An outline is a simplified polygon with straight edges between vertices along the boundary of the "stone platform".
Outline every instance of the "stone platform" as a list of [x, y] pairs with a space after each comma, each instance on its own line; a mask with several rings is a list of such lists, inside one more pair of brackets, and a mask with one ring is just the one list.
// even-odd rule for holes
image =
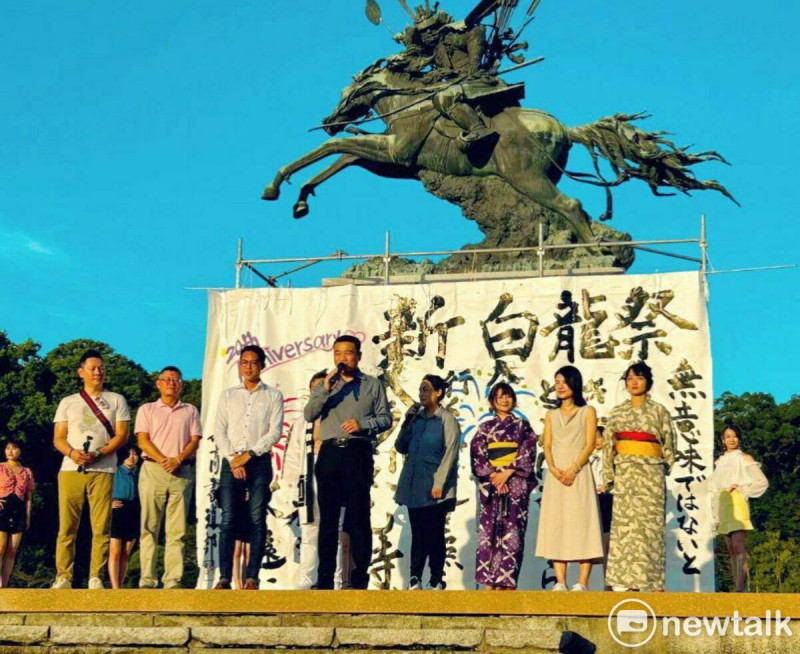
[[[588, 593], [441, 591], [262, 591], [150, 590], [28, 590], [0, 589], [0, 652], [66, 652], [97, 653], [202, 651], [235, 652], [290, 649], [295, 652], [374, 651], [574, 652], [615, 652], [720, 653], [800, 652], [800, 595], [664, 593]], [[724, 618], [738, 612], [741, 617], [763, 617], [766, 611], [780, 611], [793, 635], [771, 636], [735, 636], [732, 629], [724, 636], [662, 635], [663, 620], [672, 617]], [[609, 630], [609, 614], [618, 603], [627, 599], [647, 602], [656, 617], [647, 621], [646, 630], [656, 627], [649, 643], [632, 650], [616, 641]]]

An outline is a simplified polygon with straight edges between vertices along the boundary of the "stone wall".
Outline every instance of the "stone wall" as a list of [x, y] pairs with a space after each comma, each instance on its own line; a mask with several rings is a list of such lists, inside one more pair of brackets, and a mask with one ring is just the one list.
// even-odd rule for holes
[[[651, 642], [636, 649], [626, 649], [610, 638], [607, 616], [585, 617], [577, 616], [539, 617], [505, 616], [290, 614], [247, 614], [227, 615], [160, 613], [28, 613], [0, 612], [0, 652], [32, 652], [119, 653], [141, 651], [151, 653], [186, 651], [197, 652], [211, 650], [236, 652], [290, 649], [294, 652], [317, 652], [349, 650], [390, 652], [397, 651], [553, 652], [654, 652], [672, 654], [800, 652], [800, 620], [791, 621], [792, 638], [706, 637], [662, 637], [660, 628]], [[447, 592], [440, 595], [445, 610]]]

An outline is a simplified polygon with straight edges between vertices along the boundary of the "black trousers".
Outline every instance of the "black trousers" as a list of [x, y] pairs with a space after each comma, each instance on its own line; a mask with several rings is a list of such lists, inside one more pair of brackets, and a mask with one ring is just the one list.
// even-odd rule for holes
[[[245, 484], [249, 498], [245, 510], [249, 514], [251, 550], [246, 572], [246, 578], [258, 581], [262, 560], [264, 556], [266, 543], [266, 518], [268, 505], [271, 497], [270, 485], [272, 480], [272, 471], [270, 453], [251, 458], [245, 466], [246, 474]], [[219, 497], [222, 514], [219, 537], [220, 545], [220, 580], [231, 581], [236, 533], [237, 502], [241, 500], [241, 489], [239, 481], [234, 478], [227, 458], [223, 458], [220, 478]]]
[[427, 560], [430, 568], [430, 584], [434, 585], [442, 581], [445, 561], [446, 548], [445, 537], [445, 524], [447, 512], [453, 506], [449, 501], [433, 505], [408, 509], [412, 537], [410, 559], [410, 576], [416, 578], [421, 581], [425, 564]]
[[371, 442], [355, 438], [345, 447], [339, 447], [330, 441], [324, 441], [319, 453], [315, 467], [320, 515], [320, 527], [318, 541], [318, 564], [317, 586], [322, 589], [332, 589], [334, 577], [339, 536], [339, 522], [341, 507], [345, 509], [344, 523], [350, 538], [350, 546], [354, 567], [350, 581], [354, 589], [367, 589], [369, 577], [368, 569], [371, 561], [372, 537], [370, 514], [370, 490], [373, 479], [373, 450]]

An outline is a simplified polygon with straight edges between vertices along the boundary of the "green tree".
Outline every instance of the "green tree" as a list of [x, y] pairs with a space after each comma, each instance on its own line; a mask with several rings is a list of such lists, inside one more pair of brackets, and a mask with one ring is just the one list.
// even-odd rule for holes
[[779, 531], [770, 531], [759, 535], [749, 553], [750, 579], [751, 591], [758, 592], [783, 593], [800, 591], [800, 547], [795, 540], [782, 538]]
[[22, 344], [15, 344], [8, 339], [6, 332], [0, 331], [0, 433], [19, 440], [26, 450], [30, 447], [39, 449], [42, 432], [50, 424], [46, 410], [48, 402], [46, 394], [41, 390], [46, 384], [47, 370], [38, 354], [40, 346], [29, 339]]

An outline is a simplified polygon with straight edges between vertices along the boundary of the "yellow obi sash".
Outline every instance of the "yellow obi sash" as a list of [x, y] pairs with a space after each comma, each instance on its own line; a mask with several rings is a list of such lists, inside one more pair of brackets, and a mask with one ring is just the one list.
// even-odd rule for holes
[[518, 446], [517, 442], [494, 442], [488, 444], [488, 457], [490, 462], [494, 467], [499, 468], [512, 466], [516, 457]]
[[659, 458], [663, 458], [663, 449], [656, 436], [646, 432], [635, 432], [619, 432], [614, 435], [615, 439], [615, 450], [617, 454]]

